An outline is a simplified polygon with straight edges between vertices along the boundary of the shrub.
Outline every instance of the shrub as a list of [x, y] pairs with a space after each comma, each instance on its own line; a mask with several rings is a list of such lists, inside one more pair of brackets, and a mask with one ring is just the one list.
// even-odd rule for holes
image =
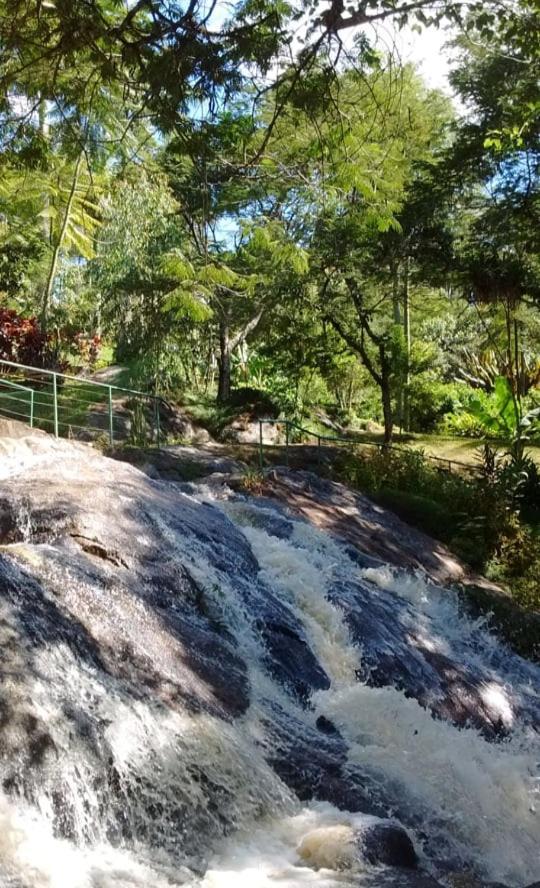
[[471, 438], [482, 438], [485, 433], [484, 427], [477, 417], [468, 412], [447, 413], [438, 424], [437, 431], [443, 434]]
[[272, 397], [267, 391], [263, 391], [252, 387], [240, 387], [232, 390], [228, 401], [230, 407], [242, 409], [251, 413], [255, 416], [269, 416], [275, 419], [279, 414], [279, 409]]
[[80, 332], [74, 335], [71, 346], [77, 357], [80, 363], [89, 369], [95, 369], [100, 355], [101, 345], [101, 338], [97, 335], [90, 336]]
[[432, 431], [442, 422], [445, 416], [460, 410], [465, 399], [468, 386], [457, 383], [451, 384], [444, 383], [434, 379], [429, 374], [425, 373], [412, 379], [408, 387], [408, 395], [410, 422], [412, 431]]
[[405, 448], [369, 449], [360, 447], [353, 455], [343, 457], [337, 469], [344, 479], [394, 510], [402, 517], [445, 542], [475, 569], [483, 570], [491, 559], [504, 556], [504, 552], [519, 541], [522, 528], [520, 513], [523, 503], [522, 491], [523, 477], [516, 468], [512, 468], [509, 456], [497, 456], [488, 446], [483, 451], [481, 468], [474, 477], [450, 473], [434, 464], [421, 451]]
[[45, 367], [48, 344], [48, 337], [41, 330], [36, 317], [25, 318], [12, 309], [0, 308], [0, 359], [37, 367]]

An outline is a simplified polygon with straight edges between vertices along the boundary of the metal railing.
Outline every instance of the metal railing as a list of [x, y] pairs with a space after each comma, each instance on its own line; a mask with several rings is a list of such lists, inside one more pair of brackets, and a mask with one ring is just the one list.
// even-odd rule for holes
[[[323, 461], [323, 453], [324, 445], [328, 443], [341, 447], [345, 445], [352, 447], [362, 446], [375, 448], [381, 450], [388, 446], [393, 451], [410, 452], [411, 448], [394, 444], [390, 445], [354, 436], [326, 435], [305, 428], [294, 421], [286, 419], [259, 419], [259, 466], [262, 473], [264, 466], [264, 447], [269, 448], [276, 445], [264, 444], [263, 426], [267, 424], [275, 426], [285, 426], [285, 465], [289, 468], [291, 447], [291, 432], [295, 431], [310, 438], [313, 442], [312, 446], [316, 447], [317, 462], [320, 466]], [[479, 467], [470, 464], [437, 456], [423, 452], [424, 458], [438, 464], [441, 468], [451, 472], [456, 471], [476, 473]], [[300, 442], [301, 446], [306, 446], [306, 442]]]
[[51, 432], [57, 437], [61, 436], [83, 440], [94, 440], [104, 437], [111, 446], [120, 441], [141, 444], [160, 444], [160, 398], [149, 393], [45, 369], [38, 368], [0, 359], [0, 414], [28, 423], [32, 427]]
[[[6, 411], [28, 422], [31, 428], [33, 427], [34, 419], [34, 393], [33, 389], [13, 382], [0, 377], [0, 412]], [[5, 407], [6, 401], [8, 402], [8, 408]], [[26, 405], [27, 411], [22, 409]], [[20, 405], [21, 409], [14, 409], [19, 407]]]

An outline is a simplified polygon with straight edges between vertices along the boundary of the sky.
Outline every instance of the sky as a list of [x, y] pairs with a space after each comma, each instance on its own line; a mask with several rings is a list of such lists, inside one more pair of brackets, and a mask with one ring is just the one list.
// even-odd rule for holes
[[448, 81], [450, 50], [444, 48], [444, 44], [448, 41], [450, 36], [448, 31], [431, 27], [419, 33], [408, 28], [393, 35], [399, 52], [404, 61], [410, 61], [417, 64], [424, 79], [430, 87], [440, 89], [451, 95], [451, 89]]
[[[367, 36], [375, 37], [381, 49], [389, 50], [395, 46], [404, 62], [412, 62], [418, 65], [421, 73], [429, 87], [441, 89], [449, 95], [453, 95], [448, 81], [450, 50], [443, 48], [450, 36], [447, 29], [431, 27], [423, 30], [419, 33], [411, 28], [396, 29], [385, 23], [376, 29], [371, 26]], [[217, 0], [211, 16], [212, 26], [219, 26], [234, 11], [234, 0]], [[345, 43], [352, 46], [353, 31], [341, 33]], [[295, 25], [297, 35], [307, 27], [307, 21]], [[213, 0], [203, 0], [210, 4]]]

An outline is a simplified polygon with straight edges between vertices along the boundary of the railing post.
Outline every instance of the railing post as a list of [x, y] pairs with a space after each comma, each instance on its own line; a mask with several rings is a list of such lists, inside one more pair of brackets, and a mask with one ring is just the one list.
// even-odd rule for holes
[[286, 467], [289, 468], [289, 422], [287, 419], [285, 422], [285, 433], [286, 437], [285, 448], [285, 459]]
[[317, 461], [320, 468], [321, 462], [321, 437], [319, 434], [317, 437]]
[[53, 399], [54, 421], [54, 431], [55, 437], [58, 437], [59, 428], [58, 417], [58, 408], [57, 385], [57, 374], [53, 372]]
[[262, 474], [264, 467], [263, 444], [263, 421], [259, 419], [259, 466]]
[[157, 448], [160, 449], [160, 441], [161, 437], [160, 424], [159, 401], [156, 396], [154, 400], [155, 405], [156, 425], [156, 440]]
[[34, 391], [32, 388], [30, 391], [30, 427], [33, 428], [34, 414]]
[[110, 384], [108, 387], [108, 404], [109, 426], [109, 432], [110, 446], [113, 447], [114, 443], [113, 417], [113, 408], [112, 387]]

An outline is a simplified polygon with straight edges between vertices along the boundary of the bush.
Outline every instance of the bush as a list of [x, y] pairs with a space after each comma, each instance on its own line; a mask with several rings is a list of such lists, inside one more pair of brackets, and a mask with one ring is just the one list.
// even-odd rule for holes
[[48, 337], [41, 330], [36, 317], [25, 318], [12, 309], [2, 308], [0, 312], [0, 359], [37, 367], [42, 367], [46, 365], [46, 356], [48, 344]]
[[345, 480], [394, 510], [402, 517], [445, 542], [475, 569], [484, 570], [491, 559], [500, 557], [506, 549], [519, 541], [522, 526], [519, 516], [521, 505], [521, 488], [514, 471], [510, 469], [508, 458], [493, 460], [493, 451], [486, 447], [482, 469], [473, 477], [447, 472], [428, 459], [421, 451], [404, 448], [374, 449], [358, 448], [355, 454], [343, 457], [338, 469]]
[[267, 391], [263, 391], [252, 387], [240, 387], [232, 390], [228, 402], [228, 406], [248, 411], [255, 417], [259, 417], [269, 416], [276, 419], [279, 414], [279, 408], [275, 403], [272, 397]]
[[448, 523], [448, 516], [446, 507], [427, 496], [385, 487], [379, 494], [377, 498], [379, 503], [397, 513], [405, 521], [440, 539], [445, 536]]
[[445, 415], [442, 420], [438, 423], [437, 430], [441, 434], [471, 438], [480, 438], [484, 437], [485, 433], [484, 427], [477, 417], [468, 412], [458, 412]]
[[466, 397], [468, 386], [457, 383], [449, 384], [435, 380], [427, 373], [414, 377], [408, 387], [409, 414], [412, 431], [432, 431], [441, 423], [446, 416], [460, 410]]

